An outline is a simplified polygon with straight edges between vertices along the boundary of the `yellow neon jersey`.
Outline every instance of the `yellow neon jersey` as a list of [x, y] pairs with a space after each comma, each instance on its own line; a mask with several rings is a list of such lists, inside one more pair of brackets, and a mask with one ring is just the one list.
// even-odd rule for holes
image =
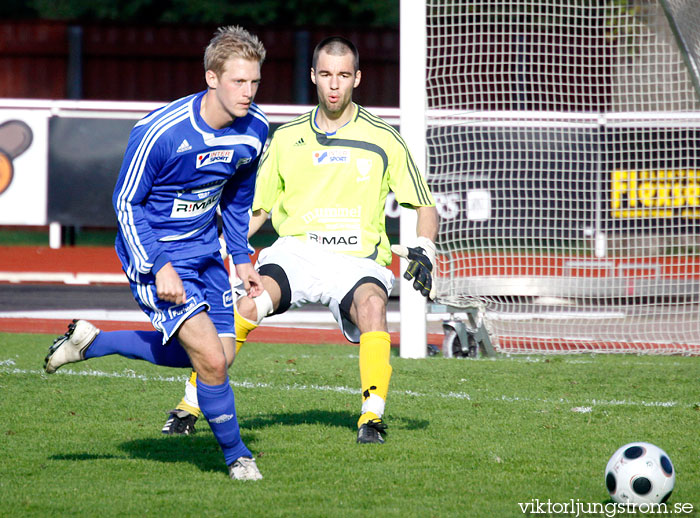
[[389, 242], [385, 229], [385, 203], [388, 192], [393, 191], [399, 204], [410, 207], [433, 206], [434, 200], [423, 177], [416, 167], [404, 141], [395, 129], [357, 104], [354, 119], [329, 136], [314, 124], [317, 108], [277, 128], [262, 161], [258, 173], [253, 210], [261, 209], [272, 213], [272, 224], [280, 236], [294, 236], [304, 240], [313, 240], [334, 251], [376, 260], [379, 264], [388, 265], [391, 261]]

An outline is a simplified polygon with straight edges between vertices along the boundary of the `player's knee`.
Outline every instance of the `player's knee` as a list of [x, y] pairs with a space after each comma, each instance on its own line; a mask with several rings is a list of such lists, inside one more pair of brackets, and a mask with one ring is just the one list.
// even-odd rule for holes
[[249, 321], [253, 322], [257, 320], [257, 308], [255, 303], [252, 298], [248, 296], [245, 296], [238, 299], [236, 303], [236, 311], [243, 317]]
[[268, 291], [264, 290], [262, 294], [254, 298], [247, 296], [241, 298], [237, 301], [236, 310], [240, 315], [249, 321], [258, 324], [267, 316], [273, 313], [275, 309], [274, 304]]
[[256, 307], [256, 323], [258, 324], [266, 317], [273, 313], [275, 309], [270, 295], [268, 291], [264, 290], [262, 294], [254, 298], [253, 301]]
[[223, 354], [208, 354], [202, 356], [197, 367], [198, 378], [208, 384], [219, 384], [224, 382], [227, 376], [228, 366], [227, 357]]
[[368, 313], [373, 315], [378, 314], [384, 314], [386, 310], [387, 300], [386, 294], [382, 291], [375, 289], [366, 294], [361, 303]]
[[359, 324], [360, 329], [382, 330], [386, 325], [386, 308], [387, 300], [383, 293], [371, 293], [356, 302], [356, 307]]

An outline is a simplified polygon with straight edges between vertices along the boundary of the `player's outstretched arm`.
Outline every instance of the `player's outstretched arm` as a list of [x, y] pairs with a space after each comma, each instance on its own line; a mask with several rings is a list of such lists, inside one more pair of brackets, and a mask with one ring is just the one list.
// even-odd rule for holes
[[407, 247], [403, 245], [392, 245], [391, 249], [395, 254], [408, 260], [409, 264], [404, 274], [404, 278], [408, 280], [414, 279], [413, 287], [423, 295], [433, 300], [435, 296], [435, 287], [433, 283], [432, 274], [435, 265], [436, 249], [434, 242], [437, 235], [438, 223], [438, 216], [435, 207], [420, 207], [416, 210], [418, 215], [416, 244], [412, 247]]

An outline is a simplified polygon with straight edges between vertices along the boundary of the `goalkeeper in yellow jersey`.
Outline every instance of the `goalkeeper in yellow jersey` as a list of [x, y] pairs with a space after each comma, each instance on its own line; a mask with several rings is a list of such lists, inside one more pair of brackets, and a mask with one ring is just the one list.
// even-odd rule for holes
[[[359, 85], [361, 77], [357, 48], [349, 41], [340, 37], [331, 37], [320, 42], [314, 51], [310, 78], [317, 88], [319, 103], [313, 110], [283, 125], [276, 132], [259, 166], [250, 230], [253, 234], [271, 214], [272, 224], [280, 237], [272, 246], [261, 251], [257, 265], [265, 290], [262, 295], [252, 298], [246, 295], [238, 300], [236, 315], [236, 352], [263, 318], [308, 303], [322, 303], [328, 307], [348, 340], [358, 344], [362, 399], [357, 438], [357, 443], [383, 443], [387, 434], [383, 417], [392, 368], [390, 364], [390, 339], [386, 318], [386, 306], [395, 278], [387, 267], [391, 261], [391, 249], [385, 230], [385, 203], [388, 192], [393, 191], [400, 205], [418, 210], [417, 239], [414, 248], [397, 247], [395, 251], [410, 261], [405, 277], [414, 279], [414, 287], [428, 297], [431, 291], [438, 218], [433, 199], [425, 180], [415, 165], [404, 141], [395, 129], [352, 101], [353, 90]], [[185, 398], [171, 414], [164, 428], [163, 433], [192, 433], [198, 413], [194, 374], [187, 386]]]

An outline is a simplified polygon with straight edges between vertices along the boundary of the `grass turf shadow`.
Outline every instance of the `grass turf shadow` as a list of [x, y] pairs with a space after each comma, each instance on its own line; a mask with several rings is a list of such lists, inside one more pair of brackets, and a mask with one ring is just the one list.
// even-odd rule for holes
[[[202, 471], [218, 472], [224, 469], [224, 459], [220, 448], [215, 438], [209, 429], [198, 431], [195, 435], [183, 436], [166, 436], [131, 440], [119, 444], [119, 448], [131, 458], [135, 458], [167, 463], [189, 463], [197, 467]], [[242, 433], [242, 438], [246, 445], [254, 451], [251, 447], [256, 442], [253, 434], [247, 433]]]
[[[118, 447], [125, 452], [126, 457], [81, 453], [54, 455], [48, 459], [67, 461], [91, 461], [105, 459], [122, 459], [127, 458], [142, 459], [166, 463], [187, 462], [206, 472], [217, 472], [223, 469], [223, 459], [219, 445], [201, 417], [197, 433], [189, 436], [158, 436], [122, 442]], [[356, 431], [357, 414], [346, 411], [309, 410], [301, 412], [288, 412], [258, 415], [253, 417], [246, 417], [240, 420], [242, 438], [251, 451], [255, 451], [256, 437], [255, 430], [278, 425], [291, 426], [306, 424], [317, 424]], [[390, 428], [398, 430], [418, 430], [427, 428], [429, 424], [427, 420], [402, 417], [393, 417], [390, 421]]]
[[[302, 412], [290, 412], [263, 414], [252, 417], [247, 417], [239, 420], [241, 428], [253, 430], [271, 426], [282, 425], [294, 426], [301, 424], [316, 424], [353, 430], [357, 429], [358, 414], [346, 411], [307, 410]], [[426, 420], [396, 416], [387, 419], [387, 424], [394, 429], [417, 430], [427, 428], [430, 422]]]

